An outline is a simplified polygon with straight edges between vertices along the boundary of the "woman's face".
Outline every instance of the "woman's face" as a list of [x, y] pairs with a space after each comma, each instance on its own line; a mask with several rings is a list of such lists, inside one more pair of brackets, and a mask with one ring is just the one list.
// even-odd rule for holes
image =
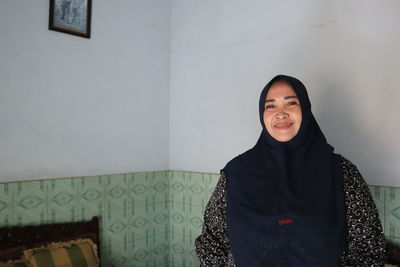
[[286, 142], [292, 139], [298, 133], [302, 120], [302, 113], [300, 103], [295, 92], [292, 87], [292, 86], [285, 82], [279, 81], [273, 84], [268, 91], [265, 102], [263, 118], [266, 129], [273, 138], [281, 142]]

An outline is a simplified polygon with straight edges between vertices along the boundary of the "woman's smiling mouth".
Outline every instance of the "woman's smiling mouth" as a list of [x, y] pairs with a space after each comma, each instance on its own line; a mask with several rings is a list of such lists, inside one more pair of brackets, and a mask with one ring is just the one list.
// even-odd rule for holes
[[286, 129], [290, 128], [293, 124], [294, 123], [286, 122], [281, 122], [283, 123], [278, 123], [274, 125], [275, 128], [280, 129]]

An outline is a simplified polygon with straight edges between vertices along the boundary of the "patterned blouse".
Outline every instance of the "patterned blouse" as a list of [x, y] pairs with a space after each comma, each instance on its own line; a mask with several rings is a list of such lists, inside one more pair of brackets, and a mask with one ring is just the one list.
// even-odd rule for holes
[[[385, 240], [378, 212], [366, 183], [359, 172], [356, 166], [342, 156], [342, 170], [344, 182], [345, 201], [346, 211], [346, 220], [348, 232], [346, 246], [337, 267], [373, 267], [384, 266], [384, 262], [386, 258]], [[230, 249], [225, 218], [226, 218], [226, 177], [222, 174], [214, 191], [207, 205], [204, 216], [204, 223], [202, 233], [195, 241], [196, 252], [202, 266], [220, 266], [235, 267], [234, 259]]]

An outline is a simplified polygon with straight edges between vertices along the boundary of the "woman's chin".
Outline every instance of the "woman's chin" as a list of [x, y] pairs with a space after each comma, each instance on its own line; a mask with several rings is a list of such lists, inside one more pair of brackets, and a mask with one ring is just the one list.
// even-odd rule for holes
[[276, 134], [272, 136], [274, 139], [280, 142], [287, 142], [294, 138], [295, 134], [291, 134], [289, 133], [285, 134], [279, 133], [281, 134]]

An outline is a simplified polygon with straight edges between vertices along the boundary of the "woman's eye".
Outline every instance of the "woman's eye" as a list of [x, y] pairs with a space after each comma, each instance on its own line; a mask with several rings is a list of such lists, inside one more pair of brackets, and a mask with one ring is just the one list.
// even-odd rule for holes
[[265, 109], [270, 109], [274, 108], [274, 105], [270, 104], [268, 105], [267, 106], [266, 104]]
[[299, 104], [295, 101], [292, 101], [288, 102], [289, 107], [290, 106], [294, 105], [298, 105]]

